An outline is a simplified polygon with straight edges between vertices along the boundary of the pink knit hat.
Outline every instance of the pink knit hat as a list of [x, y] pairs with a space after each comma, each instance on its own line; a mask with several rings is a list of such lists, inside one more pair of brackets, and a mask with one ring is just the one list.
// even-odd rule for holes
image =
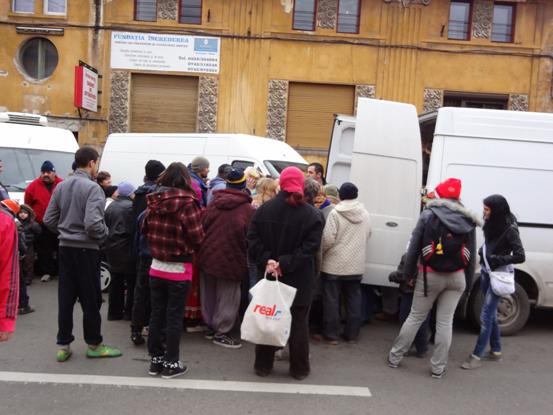
[[284, 191], [291, 193], [299, 193], [303, 194], [304, 190], [304, 174], [299, 168], [292, 166], [286, 168], [281, 172], [279, 180], [280, 188]]

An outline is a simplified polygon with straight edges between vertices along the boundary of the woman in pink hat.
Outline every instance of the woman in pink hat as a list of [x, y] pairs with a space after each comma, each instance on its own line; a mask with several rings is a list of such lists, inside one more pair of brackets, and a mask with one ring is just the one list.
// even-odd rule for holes
[[[260, 206], [253, 218], [248, 233], [249, 259], [256, 264], [259, 278], [266, 272], [278, 278], [282, 282], [296, 288], [297, 292], [291, 308], [292, 322], [289, 340], [290, 356], [290, 375], [299, 380], [306, 378], [310, 371], [309, 357], [308, 318], [315, 269], [315, 257], [320, 245], [324, 225], [322, 217], [315, 208], [305, 203], [303, 194], [304, 188], [304, 173], [296, 167], [288, 167], [282, 171], [280, 178], [280, 193], [273, 199]], [[257, 375], [268, 376], [273, 368], [274, 354], [277, 348], [272, 346], [257, 345], [254, 368]]]

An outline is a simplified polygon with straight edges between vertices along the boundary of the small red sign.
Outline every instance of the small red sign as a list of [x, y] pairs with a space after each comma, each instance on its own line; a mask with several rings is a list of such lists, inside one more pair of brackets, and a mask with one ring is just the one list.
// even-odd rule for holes
[[94, 71], [85, 66], [80, 65], [75, 67], [74, 99], [74, 104], [76, 107], [86, 109], [86, 110], [95, 112], [97, 111], [98, 95], [98, 74]]

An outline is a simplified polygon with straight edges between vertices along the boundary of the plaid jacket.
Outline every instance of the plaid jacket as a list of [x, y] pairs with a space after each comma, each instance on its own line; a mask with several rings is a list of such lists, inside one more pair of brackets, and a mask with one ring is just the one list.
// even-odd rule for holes
[[152, 257], [161, 261], [172, 262], [191, 262], [191, 254], [199, 248], [204, 236], [200, 218], [201, 209], [198, 201], [193, 194], [177, 188], [162, 187], [156, 192], [147, 195], [147, 207], [142, 230], [148, 241]]

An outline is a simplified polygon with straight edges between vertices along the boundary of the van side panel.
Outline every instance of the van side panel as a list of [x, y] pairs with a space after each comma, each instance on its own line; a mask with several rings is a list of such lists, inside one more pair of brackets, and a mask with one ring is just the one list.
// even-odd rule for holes
[[144, 167], [148, 160], [153, 159], [159, 160], [167, 166], [172, 162], [178, 161], [188, 165], [197, 155], [204, 155], [210, 162], [210, 178], [216, 177], [219, 166], [224, 163], [230, 164], [234, 160], [241, 160], [253, 162], [265, 174], [270, 174], [263, 161], [267, 160], [284, 161], [308, 165], [306, 161], [293, 149], [286, 143], [276, 140], [241, 134], [141, 134], [130, 133], [126, 134], [113, 134], [108, 137], [102, 156], [100, 169], [109, 171], [112, 175], [113, 182], [117, 183], [123, 180], [128, 180], [137, 186], [143, 183]]
[[367, 246], [366, 271], [364, 275], [364, 283], [389, 286], [388, 274], [396, 268], [403, 253], [420, 212], [420, 191], [422, 179], [422, 155], [420, 135], [415, 106], [405, 104], [360, 98], [359, 103], [357, 121], [351, 165], [351, 181], [359, 187], [359, 198], [371, 215], [372, 235]]
[[[527, 260], [524, 266], [535, 280], [541, 290], [537, 306], [553, 306], [553, 275], [551, 271], [553, 264], [553, 193], [548, 190], [553, 182], [553, 143], [496, 138], [480, 138], [437, 135], [434, 139], [429, 177], [430, 189], [445, 178], [452, 177], [461, 178], [463, 185], [461, 197], [464, 204], [470, 209], [481, 214], [483, 199], [492, 194], [501, 194], [505, 196], [520, 224], [521, 237], [526, 251]], [[482, 233], [478, 232], [479, 246], [484, 242]], [[502, 135], [499, 129], [495, 134]]]

